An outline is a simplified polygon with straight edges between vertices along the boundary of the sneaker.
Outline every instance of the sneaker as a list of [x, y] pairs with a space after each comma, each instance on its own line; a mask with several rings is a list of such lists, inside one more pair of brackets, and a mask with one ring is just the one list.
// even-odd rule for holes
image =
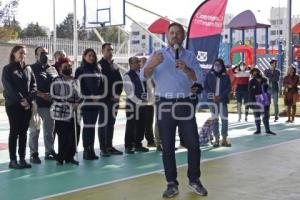
[[279, 116], [275, 116], [274, 122], [277, 122], [279, 118], [277, 117]]
[[53, 149], [51, 152], [46, 154], [44, 159], [47, 160], [56, 160], [57, 159], [57, 155]]
[[207, 191], [204, 187], [200, 181], [196, 181], [198, 182], [189, 182], [189, 185], [188, 185], [191, 190], [197, 194], [201, 196], [207, 196], [208, 192]]
[[41, 161], [39, 157], [37, 152], [33, 153], [32, 153], [30, 157], [30, 162], [34, 164], [41, 164]]
[[100, 156], [105, 157], [110, 157], [110, 153], [106, 150], [100, 150]]
[[135, 150], [137, 152], [149, 152], [149, 149], [142, 146], [140, 147], [136, 147]]
[[171, 198], [177, 195], [178, 193], [179, 195], [178, 185], [175, 183], [168, 183], [167, 188], [163, 193], [163, 198]]
[[112, 155], [123, 155], [123, 152], [118, 150], [113, 147], [108, 148], [106, 149], [109, 154]]
[[11, 160], [9, 164], [9, 168], [14, 169], [21, 169], [20, 165], [18, 164], [17, 160]]
[[32, 167], [31, 164], [27, 163], [25, 159], [20, 159], [19, 163], [20, 167], [20, 168], [24, 169], [25, 168], [31, 168]]
[[277, 134], [271, 131], [267, 131], [266, 134], [269, 135], [275, 135]]
[[128, 154], [134, 154], [135, 152], [133, 148], [127, 147], [125, 149], [125, 153]]

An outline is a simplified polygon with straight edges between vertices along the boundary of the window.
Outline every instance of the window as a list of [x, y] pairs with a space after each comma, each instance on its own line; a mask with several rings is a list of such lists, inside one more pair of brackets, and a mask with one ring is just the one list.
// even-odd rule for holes
[[146, 36], [144, 35], [142, 35], [142, 39], [146, 39]]
[[276, 41], [270, 41], [270, 45], [272, 46], [276, 45]]
[[131, 44], [140, 44], [140, 41], [138, 40], [132, 40]]
[[226, 39], [228, 39], [228, 35], [226, 33], [224, 37]]
[[279, 30], [279, 34], [282, 35], [283, 33], [283, 31], [281, 30]]
[[276, 30], [273, 30], [269, 33], [272, 35], [277, 35], [276, 31], [277, 32]]
[[276, 25], [276, 20], [272, 20], [270, 21], [271, 25]]
[[136, 36], [140, 34], [141, 33], [137, 31], [135, 32], [130, 33], [134, 36]]

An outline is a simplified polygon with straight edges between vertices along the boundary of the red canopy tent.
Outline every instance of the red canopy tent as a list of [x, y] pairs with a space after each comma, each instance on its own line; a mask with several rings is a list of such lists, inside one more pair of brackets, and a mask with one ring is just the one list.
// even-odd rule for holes
[[153, 33], [160, 34], [165, 34], [167, 31], [168, 27], [170, 23], [169, 21], [163, 18], [160, 18], [154, 22], [149, 26], [148, 30]]

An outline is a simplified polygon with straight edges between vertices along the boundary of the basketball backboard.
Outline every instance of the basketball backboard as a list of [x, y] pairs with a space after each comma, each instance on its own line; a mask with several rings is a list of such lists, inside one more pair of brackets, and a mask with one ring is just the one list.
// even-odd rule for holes
[[84, 20], [85, 22], [85, 28], [91, 28], [108, 26], [123, 25], [125, 24], [125, 0], [85, 0], [85, 16], [86, 16]]

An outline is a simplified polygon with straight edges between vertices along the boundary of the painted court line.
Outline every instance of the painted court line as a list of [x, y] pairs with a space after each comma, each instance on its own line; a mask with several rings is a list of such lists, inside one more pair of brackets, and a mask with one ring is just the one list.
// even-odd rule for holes
[[[76, 189], [64, 192], [38, 198], [34, 199], [37, 200], [55, 197], [81, 191], [98, 187], [115, 183], [123, 181], [125, 181], [137, 178], [144, 176], [155, 174], [157, 173], [162, 174], [162, 171], [164, 170], [158, 170], [146, 173], [145, 173], [138, 175], [120, 179], [99, 184], [89, 186]], [[300, 139], [296, 139], [292, 140], [276, 144], [269, 145], [262, 147], [253, 149], [230, 154], [222, 156], [218, 156], [214, 158], [206, 159], [200, 162], [202, 163], [214, 160], [222, 159], [227, 157], [238, 156], [236, 155], [246, 154], [252, 152], [254, 152], [266, 149], [270, 149], [275, 147], [292, 143], [298, 141], [300, 141]], [[178, 165], [177, 167], [179, 168], [187, 166], [187, 164], [182, 164], [184, 165]]]

